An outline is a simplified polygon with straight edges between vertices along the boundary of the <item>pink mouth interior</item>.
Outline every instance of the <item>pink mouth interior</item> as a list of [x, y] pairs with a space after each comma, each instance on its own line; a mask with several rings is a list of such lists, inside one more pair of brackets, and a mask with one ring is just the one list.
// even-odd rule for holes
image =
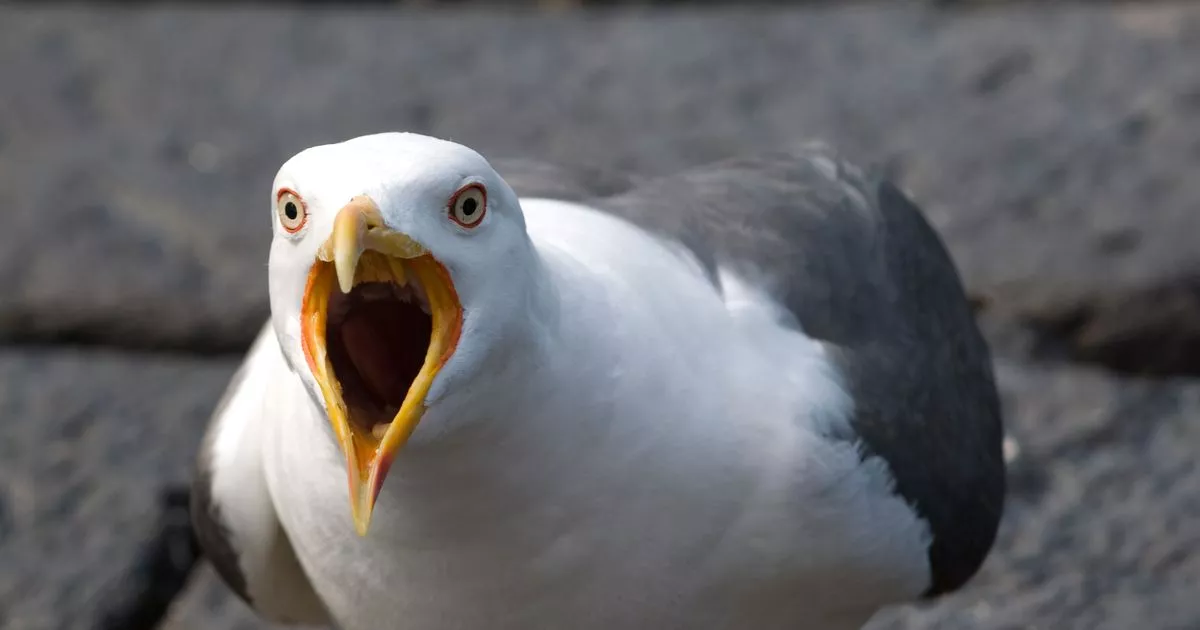
[[369, 435], [376, 425], [389, 423], [394, 419], [423, 364], [431, 341], [432, 319], [420, 306], [412, 288], [384, 282], [370, 282], [356, 285], [348, 295], [335, 288], [329, 299], [326, 335], [326, 351], [336, 379], [340, 383], [352, 426]]

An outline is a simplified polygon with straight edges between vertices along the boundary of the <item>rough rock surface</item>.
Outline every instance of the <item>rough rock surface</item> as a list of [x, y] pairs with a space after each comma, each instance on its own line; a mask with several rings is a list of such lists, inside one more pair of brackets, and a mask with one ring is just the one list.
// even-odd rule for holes
[[232, 362], [135, 357], [109, 353], [38, 350], [0, 350], [0, 514], [0, 628], [15, 630], [76, 630], [89, 628], [111, 598], [122, 598], [133, 568], [159, 524], [161, 494], [166, 484], [187, 482], [207, 417], [235, 367]]
[[[1036, 2], [1002, 10], [946, 11], [884, 3], [850, 8], [715, 10], [699, 12], [616, 11], [582, 18], [572, 13], [250, 10], [231, 13], [170, 9], [136, 11], [4, 9], [0, 32], [0, 81], [15, 88], [0, 101], [0, 206], [9, 208], [0, 264], [26, 271], [0, 277], [0, 337], [172, 346], [206, 351], [244, 348], [265, 312], [264, 275], [268, 181], [282, 160], [305, 146], [387, 129], [409, 129], [462, 140], [493, 156], [516, 155], [574, 164], [619, 165], [650, 174], [797, 139], [824, 138], [864, 162], [885, 164], [917, 195], [947, 239], [972, 291], [987, 302], [995, 338], [1019, 351], [1026, 320], [1059, 334], [1044, 351], [1086, 356], [1136, 371], [1157, 355], [1158, 372], [1200, 367], [1200, 333], [1182, 340], [1171, 333], [1200, 313], [1195, 287], [1200, 255], [1192, 239], [1200, 230], [1200, 179], [1182, 176], [1200, 163], [1200, 83], [1188, 61], [1200, 54], [1200, 5], [1182, 3], [1040, 7]], [[1146, 307], [1150, 295], [1172, 300], [1177, 307], [1166, 313]], [[1129, 337], [1149, 339], [1157, 353], [1138, 345], [1120, 344]]]

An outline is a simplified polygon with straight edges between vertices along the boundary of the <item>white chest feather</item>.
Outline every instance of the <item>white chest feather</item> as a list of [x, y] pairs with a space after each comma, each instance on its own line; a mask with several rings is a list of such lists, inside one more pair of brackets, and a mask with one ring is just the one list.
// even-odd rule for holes
[[[549, 287], [561, 309], [539, 344], [555, 351], [527, 360], [517, 356], [494, 378], [495, 402], [484, 415], [445, 434], [420, 438], [421, 428], [393, 465], [367, 538], [358, 538], [350, 521], [344, 464], [321, 413], [314, 405], [271, 422], [265, 442], [268, 484], [284, 525], [316, 589], [345, 630], [414, 629], [669, 628], [856, 628], [880, 606], [919, 594], [928, 582], [925, 527], [889, 487], [890, 475], [880, 460], [862, 461], [854, 443], [826, 438], [853, 410], [819, 344], [798, 333], [772, 325], [778, 312], [726, 273], [731, 288], [722, 299], [695, 269], [645, 237], [605, 217], [557, 203], [525, 201], [527, 225], [552, 276]], [[294, 397], [309, 400], [293, 375]], [[429, 414], [463, 412], [434, 406]]]

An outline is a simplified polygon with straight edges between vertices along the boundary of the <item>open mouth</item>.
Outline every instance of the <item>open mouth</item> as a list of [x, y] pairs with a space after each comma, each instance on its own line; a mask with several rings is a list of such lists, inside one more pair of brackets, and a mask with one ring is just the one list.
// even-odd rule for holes
[[334, 378], [340, 385], [352, 430], [381, 440], [398, 413], [423, 364], [431, 341], [432, 321], [427, 298], [414, 282], [404, 285], [391, 281], [374, 280], [356, 284], [348, 295], [336, 290], [330, 297], [325, 334], [327, 354]]
[[[422, 248], [406, 236], [379, 226], [351, 226], [341, 230], [355, 232], [340, 240], [337, 225], [333, 238], [323, 247], [310, 272], [302, 306], [302, 345], [311, 371], [320, 388], [334, 432], [347, 459], [352, 514], [359, 533], [365, 535], [375, 501], [393, 459], [415, 429], [425, 408], [424, 401], [433, 379], [455, 349], [461, 329], [462, 309], [447, 270]], [[363, 240], [389, 252], [363, 248]]]

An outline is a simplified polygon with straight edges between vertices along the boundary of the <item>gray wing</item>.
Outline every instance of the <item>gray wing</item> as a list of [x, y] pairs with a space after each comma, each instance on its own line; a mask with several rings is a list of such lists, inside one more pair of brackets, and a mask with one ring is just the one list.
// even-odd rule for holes
[[227, 585], [263, 618], [279, 623], [329, 625], [328, 615], [302, 569], [276, 514], [262, 467], [261, 428], [270, 409], [271, 384], [279, 380], [287, 368], [270, 325], [263, 328], [215, 410], [198, 457], [191, 493], [191, 511], [194, 530], [206, 557]]
[[862, 173], [815, 144], [794, 150], [726, 161], [638, 185], [623, 194], [587, 202], [685, 246], [701, 262], [718, 288], [717, 264], [768, 279], [768, 291], [789, 310], [806, 335], [828, 342], [846, 378], [857, 405], [852, 425], [865, 452], [884, 458], [892, 468], [897, 490], [930, 525], [934, 537], [928, 554], [933, 578], [926, 594], [930, 597], [958, 589], [977, 571], [993, 544], [1003, 508], [1005, 481], [1000, 408], [988, 349], [976, 324], [956, 270], [943, 244], [914, 203], [884, 178]]
[[536, 160], [519, 158], [501, 158], [491, 161], [492, 168], [503, 177], [519, 198], [541, 197], [572, 201], [579, 201], [590, 198], [608, 196], [627, 191], [633, 186], [635, 180], [631, 174], [617, 170], [577, 166], [569, 167], [541, 162]]

